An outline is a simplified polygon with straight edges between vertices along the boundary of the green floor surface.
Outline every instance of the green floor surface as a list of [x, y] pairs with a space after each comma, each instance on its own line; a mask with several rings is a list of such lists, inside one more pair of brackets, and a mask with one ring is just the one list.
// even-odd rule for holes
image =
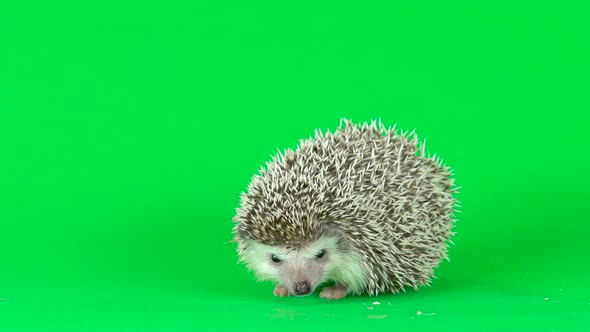
[[257, 286], [260, 290], [253, 291], [250, 286], [232, 285], [209, 291], [193, 289], [139, 288], [36, 288], [1, 290], [5, 298], [0, 299], [3, 326], [27, 331], [199, 331], [212, 330], [267, 331], [290, 330], [321, 331], [401, 331], [411, 330], [430, 331], [553, 331], [588, 330], [590, 311], [590, 299], [587, 293], [563, 284], [549, 284], [542, 288], [525, 290], [513, 286], [494, 284], [475, 284], [465, 281], [455, 284], [437, 283], [437, 287], [395, 296], [353, 297], [334, 302], [320, 300], [316, 297], [273, 299], [270, 286]]

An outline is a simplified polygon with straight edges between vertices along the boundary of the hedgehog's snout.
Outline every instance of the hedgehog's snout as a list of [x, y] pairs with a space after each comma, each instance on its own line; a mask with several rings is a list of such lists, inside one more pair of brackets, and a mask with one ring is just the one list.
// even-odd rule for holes
[[309, 281], [298, 281], [300, 282], [296, 282], [295, 287], [295, 292], [294, 290], [295, 295], [300, 296], [302, 296], [310, 294], [312, 289], [311, 285]]

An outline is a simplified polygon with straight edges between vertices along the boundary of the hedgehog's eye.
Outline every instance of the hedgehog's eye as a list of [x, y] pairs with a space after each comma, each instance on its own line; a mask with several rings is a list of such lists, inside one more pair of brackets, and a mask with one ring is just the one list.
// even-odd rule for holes
[[281, 261], [281, 259], [279, 258], [274, 254], [271, 255], [271, 260], [275, 263], [280, 263]]
[[317, 253], [315, 257], [318, 258], [322, 258], [324, 257], [326, 252], [324, 251], [326, 250], [321, 249], [323, 250], [321, 250]]

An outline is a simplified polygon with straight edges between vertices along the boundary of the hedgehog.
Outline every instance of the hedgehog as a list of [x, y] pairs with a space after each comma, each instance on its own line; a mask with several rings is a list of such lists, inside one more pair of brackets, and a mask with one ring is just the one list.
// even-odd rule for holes
[[274, 296], [307, 296], [322, 288], [318, 296], [325, 299], [340, 299], [349, 294], [374, 296], [383, 293], [395, 293], [430, 284], [435, 270], [443, 260], [448, 260], [448, 246], [452, 241], [457, 201], [454, 195], [457, 191], [453, 172], [438, 156], [425, 155], [425, 141], [419, 141], [415, 132], [399, 131], [394, 127], [385, 128], [381, 120], [359, 123], [343, 118], [335, 132], [315, 130], [315, 135], [301, 140], [295, 149], [280, 150], [251, 179], [246, 191], [242, 192], [233, 222], [233, 240], [237, 245], [237, 253], [240, 261], [261, 280], [275, 281]]

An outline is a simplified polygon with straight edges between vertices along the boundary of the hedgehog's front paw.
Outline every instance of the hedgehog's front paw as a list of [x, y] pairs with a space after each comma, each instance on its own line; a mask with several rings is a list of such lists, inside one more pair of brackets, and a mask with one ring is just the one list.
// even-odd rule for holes
[[281, 285], [277, 285], [274, 289], [273, 294], [278, 297], [286, 297], [291, 295], [287, 288]]
[[341, 299], [345, 297], [347, 295], [348, 291], [347, 287], [341, 284], [337, 284], [333, 286], [325, 288], [320, 292], [320, 297], [324, 299], [332, 300]]

